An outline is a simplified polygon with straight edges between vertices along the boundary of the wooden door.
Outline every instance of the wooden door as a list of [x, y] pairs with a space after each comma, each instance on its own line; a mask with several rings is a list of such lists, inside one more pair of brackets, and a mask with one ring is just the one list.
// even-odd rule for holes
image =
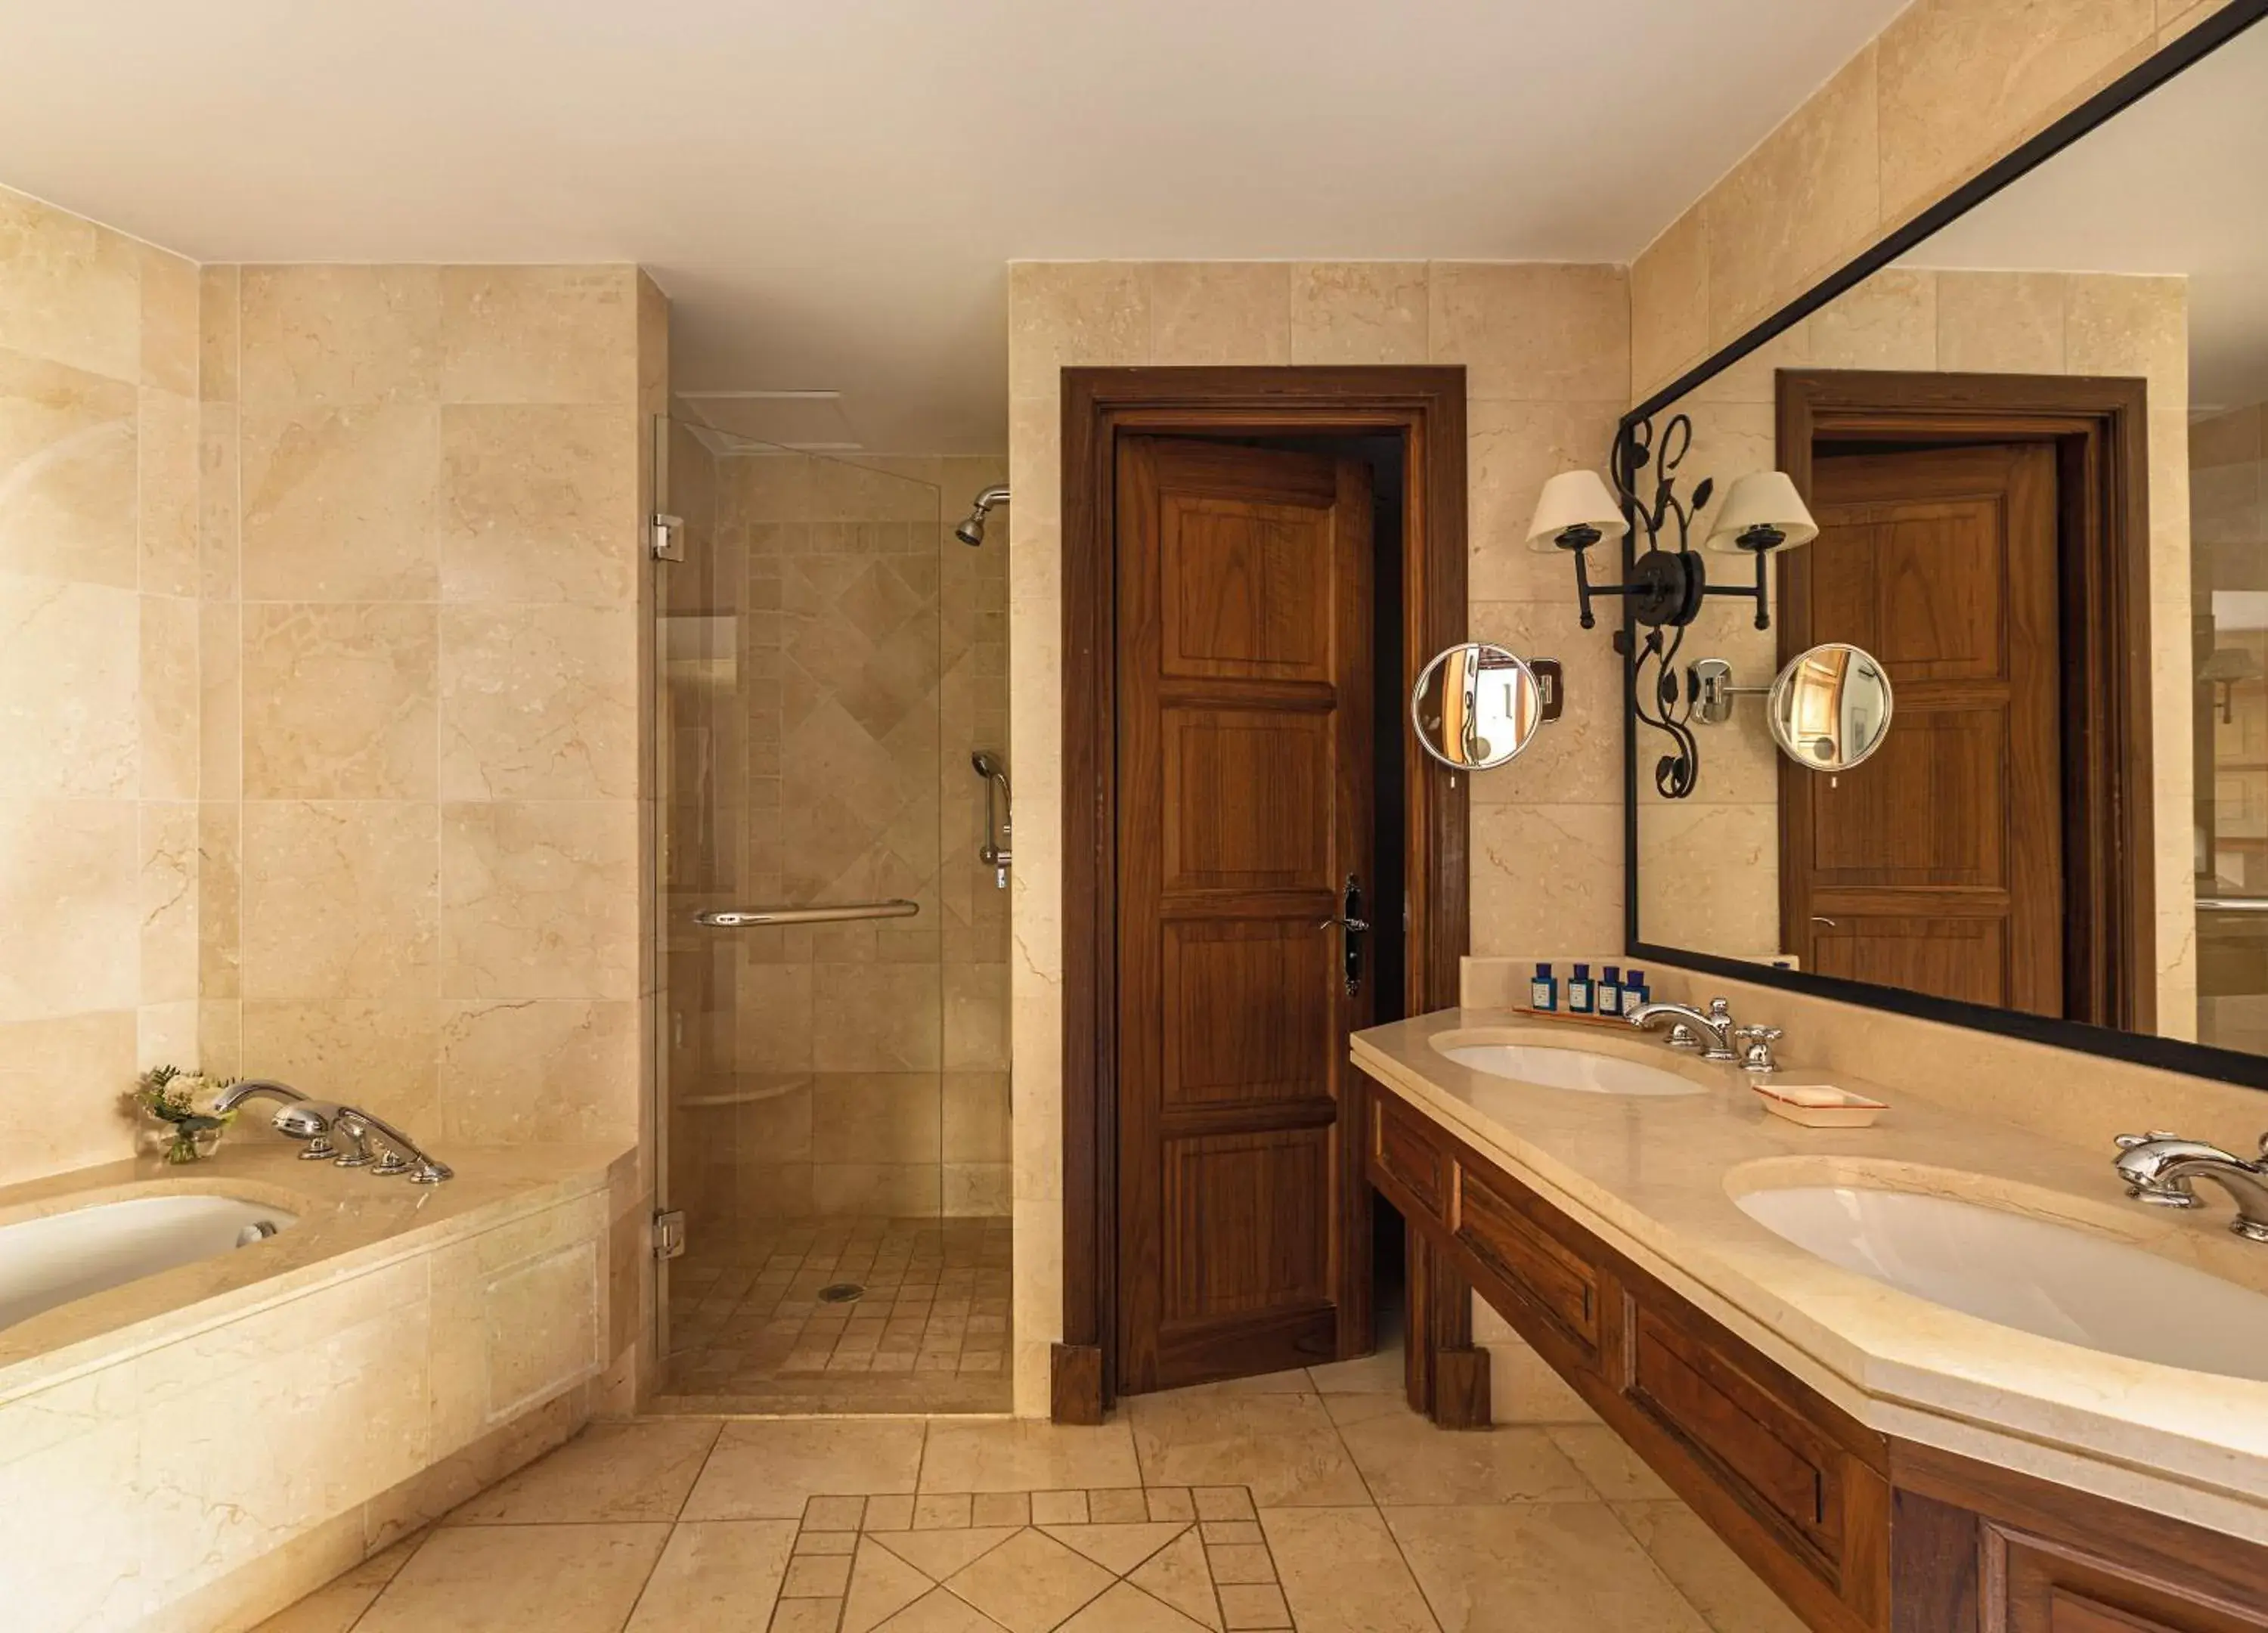
[[[1356, 1352], [1368, 1342], [1367, 1189], [1360, 1175], [1359, 1094], [1345, 1039], [1371, 1012], [1367, 982], [1348, 990], [1339, 915], [1347, 883], [1371, 884], [1371, 491], [1366, 467], [1326, 456], [1138, 436], [1120, 441], [1117, 467], [1118, 1358], [1122, 1394], [1279, 1370]], [[1360, 917], [1393, 911], [1366, 894]]]
[[1853, 642], [1881, 659], [1894, 685], [1894, 721], [1881, 749], [1863, 766], [1835, 776], [1781, 765], [1783, 937], [1809, 971], [2048, 1016], [2064, 1013], [2064, 885], [2056, 461], [2050, 445], [2014, 444], [1819, 458], [1812, 468], [1818, 541], [1786, 560], [1782, 658], [1819, 641]]

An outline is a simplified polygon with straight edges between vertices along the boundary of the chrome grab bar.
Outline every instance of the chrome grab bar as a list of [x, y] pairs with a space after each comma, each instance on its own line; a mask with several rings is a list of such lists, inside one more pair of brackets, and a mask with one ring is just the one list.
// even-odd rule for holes
[[706, 928], [725, 929], [906, 917], [918, 914], [918, 903], [910, 900], [896, 899], [886, 901], [807, 907], [771, 906], [705, 910], [694, 913], [694, 922]]
[[2198, 908], [2206, 910], [2261, 913], [2268, 913], [2268, 897], [2198, 897], [2194, 903]]

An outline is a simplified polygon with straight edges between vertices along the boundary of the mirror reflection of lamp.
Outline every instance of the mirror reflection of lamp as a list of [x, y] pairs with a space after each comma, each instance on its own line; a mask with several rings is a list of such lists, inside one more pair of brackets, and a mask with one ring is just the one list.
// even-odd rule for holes
[[1766, 556], [1780, 550], [1799, 548], [1815, 540], [1820, 530], [1787, 474], [1775, 469], [1746, 474], [1734, 482], [1705, 539], [1705, 548], [1719, 552], [1750, 555], [1754, 563], [1756, 629], [1770, 628], [1766, 592]]
[[2198, 669], [2198, 678], [2213, 688], [2214, 700], [2222, 725], [2233, 724], [2234, 692], [2237, 685], [2260, 680], [2264, 673], [2259, 658], [2251, 649], [2241, 646], [2216, 647]]

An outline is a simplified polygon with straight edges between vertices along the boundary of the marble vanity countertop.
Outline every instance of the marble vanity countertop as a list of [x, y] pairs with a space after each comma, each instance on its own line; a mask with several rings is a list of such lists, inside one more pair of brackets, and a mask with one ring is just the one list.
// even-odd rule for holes
[[257, 1136], [231, 1143], [210, 1160], [183, 1167], [145, 1158], [85, 1168], [0, 1188], [0, 1226], [102, 1203], [163, 1195], [211, 1194], [270, 1204], [296, 1215], [296, 1222], [267, 1240], [129, 1282], [0, 1328], [0, 1404], [186, 1337], [336, 1280], [353, 1276], [609, 1188], [619, 1165], [635, 1160], [635, 1150], [619, 1144], [531, 1144], [503, 1148], [452, 1148], [446, 1154], [456, 1177], [433, 1187], [298, 1159], [296, 1144]]
[[[1354, 1063], [1859, 1419], [1884, 1433], [2021, 1470], [2268, 1544], [2268, 1383], [2204, 1373], [2083, 1349], [1958, 1313], [1836, 1266], [1776, 1236], [1739, 1210], [1734, 1196], [1772, 1186], [1847, 1184], [1932, 1193], [2043, 1218], [2117, 1240], [2268, 1294], [2268, 1248], [2229, 1235], [2225, 1203], [2185, 1217], [2127, 1200], [2107, 1151], [2067, 1145], [1838, 1073], [1833, 1082], [1890, 1102], [1881, 1121], [1870, 1129], [1808, 1129], [1768, 1114], [1739, 1071], [1670, 1051], [1655, 1037], [1504, 1011], [1455, 1009], [1371, 1029], [1352, 1039]], [[1436, 1043], [1524, 1042], [1610, 1054], [1678, 1073], [1706, 1086], [1700, 1095], [1638, 1098], [1535, 1087], [1459, 1066]], [[1808, 1080], [1799, 1064], [1782, 1071], [1789, 1082]]]

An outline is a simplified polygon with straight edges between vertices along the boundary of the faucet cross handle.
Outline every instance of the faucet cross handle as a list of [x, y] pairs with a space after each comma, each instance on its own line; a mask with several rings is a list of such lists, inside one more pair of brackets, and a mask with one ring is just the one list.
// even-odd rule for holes
[[1778, 1070], [1778, 1064], [1773, 1054], [1772, 1044], [1784, 1035], [1783, 1029], [1776, 1026], [1750, 1025], [1735, 1027], [1734, 1035], [1743, 1043], [1740, 1062], [1742, 1070], [1759, 1078], [1768, 1076]]

